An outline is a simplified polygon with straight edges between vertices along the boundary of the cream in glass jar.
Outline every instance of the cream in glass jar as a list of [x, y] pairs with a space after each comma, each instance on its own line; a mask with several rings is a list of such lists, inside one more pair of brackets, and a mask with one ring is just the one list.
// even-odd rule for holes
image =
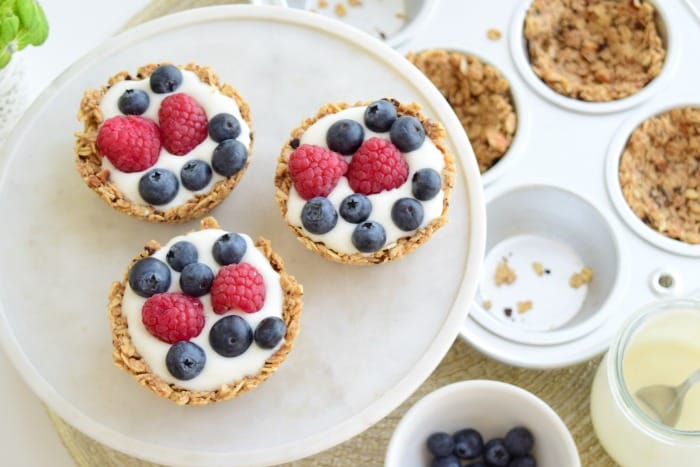
[[677, 386], [700, 367], [700, 299], [672, 299], [650, 305], [639, 311], [625, 324], [598, 368], [593, 384], [591, 398], [591, 417], [599, 440], [611, 457], [624, 467], [656, 467], [667, 466], [700, 467], [700, 385], [694, 387], [687, 393], [679, 421], [673, 428], [660, 422], [646, 405], [635, 397], [635, 393], [642, 387], [659, 384]]

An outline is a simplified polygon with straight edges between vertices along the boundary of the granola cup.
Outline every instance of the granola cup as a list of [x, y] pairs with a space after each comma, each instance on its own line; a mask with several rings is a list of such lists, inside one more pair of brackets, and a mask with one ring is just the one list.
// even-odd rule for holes
[[[315, 116], [305, 119], [300, 126], [292, 131], [289, 139], [283, 147], [279, 158], [274, 182], [276, 190], [275, 195], [281, 214], [298, 239], [305, 247], [327, 259], [341, 263], [355, 265], [369, 265], [383, 263], [403, 257], [423, 244], [439, 229], [447, 223], [447, 214], [450, 196], [455, 180], [456, 169], [453, 156], [443, 142], [446, 132], [442, 125], [423, 116], [419, 105], [415, 103], [403, 104], [394, 99], [386, 99], [396, 108], [397, 116], [412, 116], [420, 121], [425, 131], [426, 141], [431, 140], [445, 163], [441, 173], [441, 188], [443, 196], [438, 215], [412, 233], [386, 243], [382, 248], [370, 253], [365, 253], [354, 251], [344, 251], [338, 248], [329, 247], [326, 242], [312, 239], [302, 227], [289, 221], [288, 203], [290, 199], [290, 193], [293, 189], [293, 183], [288, 166], [290, 157], [307, 130], [320, 120], [347, 110], [368, 106], [372, 102], [366, 101], [353, 104], [343, 103], [331, 103], [323, 105]], [[410, 178], [404, 183], [410, 183]]]
[[467, 134], [475, 154], [482, 175], [503, 158], [513, 143], [518, 124], [518, 120], [510, 84], [495, 67], [472, 55], [459, 51], [440, 49], [429, 49], [422, 51], [408, 54], [407, 59], [423, 72], [440, 91], [455, 112]]
[[523, 33], [532, 70], [552, 90], [569, 98], [591, 102], [605, 102], [623, 99], [638, 93], [661, 73], [667, 54], [666, 46], [658, 26], [659, 14], [653, 4], [646, 0], [623, 1], [611, 0], [599, 0], [584, 2], [573, 0], [534, 0], [526, 13]]
[[249, 166], [253, 143], [252, 121], [249, 106], [238, 92], [232, 85], [221, 82], [217, 74], [209, 67], [191, 63], [177, 68], [195, 73], [201, 82], [216, 89], [224, 96], [231, 98], [238, 107], [241, 116], [250, 130], [250, 139], [245, 165], [235, 174], [217, 181], [205, 192], [200, 192], [181, 204], [164, 209], [130, 199], [112, 179], [110, 170], [104, 166], [103, 158], [97, 147], [97, 138], [99, 127], [104, 121], [100, 105], [105, 95], [112, 86], [123, 81], [142, 80], [148, 79], [160, 64], [149, 64], [139, 68], [134, 78], [126, 71], [120, 72], [110, 78], [107, 85], [100, 88], [86, 91], [81, 100], [78, 119], [84, 126], [83, 130], [76, 133], [75, 156], [76, 169], [86, 184], [107, 204], [118, 211], [134, 217], [157, 223], [181, 223], [203, 216], [223, 201], [240, 181]]
[[700, 108], [685, 107], [673, 109], [645, 120], [632, 132], [620, 158], [619, 169], [619, 182], [625, 200], [637, 217], [650, 227], [669, 238], [694, 245], [700, 244]]
[[[272, 251], [271, 243], [261, 236], [255, 243], [257, 250], [264, 255], [272, 269], [279, 274], [279, 281], [283, 295], [282, 319], [286, 326], [283, 343], [267, 359], [257, 373], [248, 375], [240, 379], [228, 381], [219, 385], [216, 389], [206, 391], [185, 389], [177, 384], [167, 382], [154, 373], [133, 343], [128, 322], [122, 307], [130, 270], [138, 260], [151, 256], [161, 249], [161, 245], [155, 241], [148, 242], [141, 253], [135, 257], [127, 268], [124, 278], [113, 283], [109, 293], [108, 316], [112, 334], [113, 352], [113, 361], [115, 365], [133, 376], [136, 381], [158, 396], [174, 402], [179, 405], [202, 405], [231, 399], [255, 388], [277, 370], [292, 349], [299, 330], [299, 323], [303, 305], [302, 301], [303, 289], [293, 276], [287, 273], [283, 260]], [[218, 229], [219, 225], [214, 218], [208, 217], [201, 220], [201, 229]]]

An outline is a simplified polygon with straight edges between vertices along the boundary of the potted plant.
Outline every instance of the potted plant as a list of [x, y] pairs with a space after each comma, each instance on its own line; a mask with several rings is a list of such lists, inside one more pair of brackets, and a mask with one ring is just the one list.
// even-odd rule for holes
[[7, 133], [21, 114], [26, 105], [28, 90], [24, 67], [18, 57], [13, 58], [14, 54], [30, 45], [37, 46], [43, 44], [48, 35], [48, 24], [43, 9], [35, 0], [0, 0], [0, 140], [4, 139]]

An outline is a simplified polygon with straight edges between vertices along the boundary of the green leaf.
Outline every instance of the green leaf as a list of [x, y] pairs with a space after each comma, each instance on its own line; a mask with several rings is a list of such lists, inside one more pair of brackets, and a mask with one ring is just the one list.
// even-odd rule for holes
[[15, 16], [7, 17], [1, 20], [0, 21], [0, 45], [6, 46], [17, 36], [19, 29], [19, 19]]
[[12, 54], [3, 50], [0, 54], [0, 69], [4, 68], [9, 62], [11, 58]]
[[27, 30], [31, 30], [34, 28], [37, 21], [37, 10], [35, 6], [36, 5], [33, 0], [17, 0], [15, 5], [17, 16], [19, 17], [22, 27]]

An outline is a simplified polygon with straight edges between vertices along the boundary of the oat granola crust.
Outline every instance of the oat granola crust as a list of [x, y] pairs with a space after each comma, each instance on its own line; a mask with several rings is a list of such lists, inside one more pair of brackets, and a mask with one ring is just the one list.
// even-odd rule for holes
[[530, 63], [533, 70], [548, 86], [558, 93], [576, 99], [597, 102], [616, 100], [635, 94], [661, 72], [666, 54], [665, 47], [657, 27], [657, 13], [655, 7], [646, 0], [534, 0], [527, 13], [524, 26], [524, 36], [527, 41]]
[[[220, 82], [218, 75], [209, 67], [190, 63], [179, 68], [194, 72], [202, 82], [215, 87], [223, 94], [235, 100], [240, 110], [241, 115], [251, 130], [251, 142], [248, 153], [248, 159], [244, 167], [234, 176], [217, 182], [207, 194], [200, 194], [183, 204], [164, 211], [152, 206], [140, 204], [127, 199], [121, 190], [110, 180], [109, 171], [102, 168], [102, 157], [97, 149], [96, 142], [98, 129], [103, 120], [99, 105], [107, 90], [117, 82], [134, 79], [128, 72], [123, 71], [110, 78], [107, 86], [84, 92], [77, 119], [85, 125], [83, 131], [76, 133], [75, 162], [78, 172], [88, 186], [113, 208], [128, 215], [154, 222], [165, 223], [180, 223], [202, 216], [215, 207], [229, 194], [238, 183], [248, 168], [252, 152], [253, 140], [252, 124], [249, 106], [232, 85]], [[135, 78], [139, 80], [148, 78], [160, 64], [149, 64], [138, 69]]]
[[667, 237], [691, 244], [700, 244], [700, 108], [685, 107], [674, 109], [648, 119], [638, 126], [631, 135], [620, 159], [619, 180], [624, 197], [635, 214], [648, 225]]
[[441, 49], [429, 49], [416, 53], [408, 53], [407, 58], [428, 77], [443, 95], [455, 112], [465, 130], [473, 148], [481, 174], [486, 171], [502, 158], [512, 144], [517, 126], [517, 117], [509, 83], [496, 68], [471, 55], [460, 52]]
[[[299, 322], [303, 305], [302, 300], [303, 288], [294, 277], [287, 273], [282, 259], [272, 251], [270, 242], [261, 236], [255, 244], [268, 260], [275, 271], [279, 273], [284, 296], [282, 317], [287, 327], [283, 345], [265, 361], [264, 365], [257, 374], [248, 376], [240, 380], [221, 385], [218, 389], [211, 391], [195, 391], [187, 390], [165, 382], [151, 371], [144, 359], [133, 346], [130, 338], [127, 321], [122, 312], [122, 300], [128, 279], [128, 272], [137, 260], [153, 255], [161, 246], [155, 241], [151, 241], [146, 244], [144, 251], [135, 257], [127, 268], [124, 278], [121, 282], [115, 281], [112, 285], [109, 295], [108, 316], [112, 332], [113, 352], [113, 360], [115, 365], [132, 375], [139, 383], [159, 396], [170, 400], [179, 405], [201, 405], [231, 399], [254, 388], [270, 376], [286, 358], [293, 347], [295, 339], [299, 331]], [[215, 229], [220, 227], [214, 218], [206, 217], [201, 222], [201, 229]]]
[[[311, 250], [328, 259], [345, 264], [362, 265], [378, 264], [397, 259], [410, 252], [427, 241], [434, 232], [447, 223], [447, 215], [450, 194], [455, 181], [456, 171], [454, 160], [452, 155], [442, 141], [446, 134], [444, 129], [440, 123], [427, 119], [420, 111], [420, 107], [417, 103], [403, 104], [394, 99], [389, 99], [397, 109], [399, 116], [408, 115], [413, 116], [420, 120], [426, 131], [426, 136], [430, 138], [443, 155], [446, 167], [442, 170], [442, 186], [444, 193], [443, 209], [441, 215], [422, 228], [417, 230], [412, 236], [401, 238], [392, 246], [369, 254], [337, 252], [327, 247], [321, 242], [316, 242], [307, 237], [300, 228], [286, 223], [294, 232], [301, 243]], [[279, 158], [275, 176], [276, 198], [278, 205], [285, 220], [287, 216], [287, 202], [292, 182], [288, 169], [288, 161], [293, 149], [291, 143], [294, 139], [299, 139], [309, 127], [324, 116], [333, 114], [351, 107], [366, 106], [372, 102], [359, 102], [353, 105], [344, 102], [326, 104], [322, 106], [316, 116], [305, 119], [300, 126], [292, 131], [289, 140], [285, 143]]]

